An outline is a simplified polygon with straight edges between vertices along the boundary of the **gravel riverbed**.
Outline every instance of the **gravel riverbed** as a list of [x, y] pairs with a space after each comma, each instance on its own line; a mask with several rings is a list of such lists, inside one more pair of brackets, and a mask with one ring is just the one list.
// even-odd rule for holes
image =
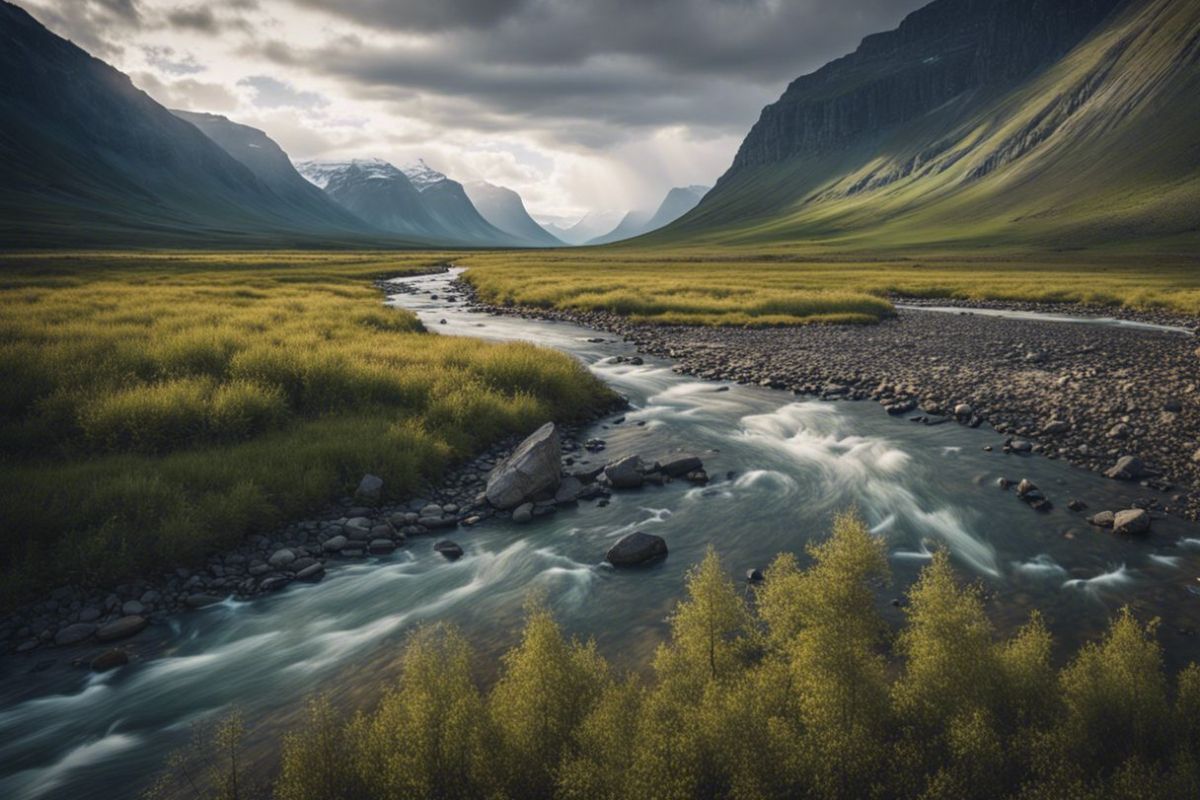
[[[495, 307], [475, 302], [480, 311], [567, 320], [625, 337], [647, 354], [671, 357], [677, 371], [707, 379], [753, 383], [822, 398], [873, 401], [920, 424], [955, 423], [990, 427], [1000, 434], [995, 449], [1024, 449], [1144, 485], [1147, 508], [1200, 520], [1200, 339], [1184, 333], [1054, 321], [908, 310], [872, 326], [813, 325], [786, 329], [639, 325], [614, 314]], [[1102, 311], [1101, 315], [1195, 329], [1197, 320], [1173, 314]], [[1079, 307], [964, 302], [963, 307], [1080, 314]], [[1113, 472], [1124, 457], [1132, 468]]]

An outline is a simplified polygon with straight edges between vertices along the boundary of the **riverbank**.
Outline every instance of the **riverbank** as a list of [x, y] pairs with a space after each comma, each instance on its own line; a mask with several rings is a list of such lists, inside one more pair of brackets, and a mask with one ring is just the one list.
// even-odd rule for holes
[[[994, 444], [997, 452], [1008, 447], [1066, 460], [1085, 469], [1107, 474], [1124, 455], [1139, 459], [1143, 469], [1125, 477], [1144, 486], [1146, 508], [1200, 520], [1200, 356], [1196, 338], [1178, 333], [1109, 326], [901, 309], [898, 314], [875, 325], [752, 328], [639, 324], [612, 313], [493, 306], [477, 301], [466, 282], [457, 284], [480, 311], [569, 321], [621, 335], [645, 353], [673, 358], [678, 371], [701, 378], [753, 383], [829, 399], [872, 400], [924, 424], [953, 421], [976, 426], [989, 425], [1003, 437]], [[1122, 312], [1121, 318], [1156, 324], [1196, 326], [1196, 319], [1171, 313]], [[1069, 305], [982, 303], [978, 306], [1061, 314]]]

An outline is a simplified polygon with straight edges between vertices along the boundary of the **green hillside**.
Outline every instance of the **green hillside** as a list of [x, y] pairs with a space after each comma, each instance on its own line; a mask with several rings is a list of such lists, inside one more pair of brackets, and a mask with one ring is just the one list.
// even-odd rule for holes
[[802, 244], [825, 251], [893, 253], [914, 249], [1053, 251], [1104, 248], [1187, 258], [1194, 255], [1200, 236], [1200, 4], [1181, 0], [1126, 3], [1066, 55], [1009, 87], [983, 86], [967, 91], [928, 113], [861, 137], [842, 148], [817, 150], [776, 162], [731, 169], [695, 211], [662, 231], [636, 240], [640, 247], [662, 244], [729, 245]]

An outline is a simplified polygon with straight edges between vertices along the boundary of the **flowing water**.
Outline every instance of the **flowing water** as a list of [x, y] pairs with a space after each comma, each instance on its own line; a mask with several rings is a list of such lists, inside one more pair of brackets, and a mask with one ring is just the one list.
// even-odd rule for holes
[[[889, 601], [902, 594], [935, 548], [946, 547], [964, 575], [983, 582], [994, 617], [1005, 627], [1021, 623], [1033, 608], [1040, 608], [1060, 641], [1072, 646], [1101, 632], [1110, 613], [1124, 603], [1164, 619], [1160, 635], [1173, 665], [1199, 656], [1200, 528], [1177, 520], [1158, 520], [1150, 538], [1132, 541], [1092, 528], [1065, 508], [1068, 498], [1081, 498], [1093, 510], [1122, 507], [1145, 492], [1054, 461], [982, 451], [1002, 442], [996, 433], [950, 424], [927, 426], [888, 416], [876, 403], [822, 402], [758, 387], [715, 384], [678, 375], [661, 359], [636, 366], [611, 360], [634, 353], [629, 345], [570, 324], [473, 314], [446, 300], [453, 274], [409, 279], [418, 292], [394, 296], [390, 302], [417, 312], [432, 331], [500, 340], [525, 339], [575, 355], [633, 404], [622, 423], [600, 422], [586, 433], [609, 443], [596, 462], [634, 453], [650, 456], [685, 450], [701, 456], [714, 482], [701, 489], [682, 482], [614, 496], [605, 508], [589, 502], [522, 528], [499, 520], [453, 534], [467, 555], [453, 564], [432, 552], [433, 537], [417, 538], [394, 555], [333, 568], [320, 585], [299, 585], [249, 603], [228, 602], [181, 616], [142, 635], [161, 640], [161, 655], [97, 677], [61, 664], [33, 673], [30, 660], [8, 659], [0, 670], [0, 798], [114, 798], [136, 796], [171, 750], [186, 742], [191, 724], [238, 707], [254, 728], [251, 744], [269, 761], [268, 741], [297, 717], [304, 695], [321, 690], [346, 708], [367, 702], [396, 671], [398, 644], [416, 622], [447, 619], [462, 627], [484, 656], [494, 656], [513, 643], [528, 591], [541, 590], [568, 631], [595, 638], [602, 652], [623, 666], [641, 666], [665, 631], [664, 619], [681, 590], [685, 571], [713, 544], [734, 572], [765, 566], [780, 551], [801, 552], [807, 542], [824, 535], [833, 513], [856, 505], [888, 546], [895, 582], [880, 594], [880, 609], [895, 623], [902, 615]], [[667, 538], [669, 558], [647, 569], [616, 572], [601, 564], [604, 552], [616, 539], [638, 528]], [[1041, 515], [995, 485], [1000, 477], [1033, 479], [1057, 505]]]

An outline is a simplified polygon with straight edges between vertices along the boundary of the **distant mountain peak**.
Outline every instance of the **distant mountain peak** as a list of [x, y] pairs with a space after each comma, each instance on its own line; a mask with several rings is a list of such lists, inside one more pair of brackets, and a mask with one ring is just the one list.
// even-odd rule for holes
[[418, 158], [415, 162], [411, 162], [400, 169], [419, 190], [423, 190], [427, 187], [448, 179], [447, 175], [432, 168], [422, 158]]
[[336, 176], [353, 171], [358, 172], [363, 179], [372, 180], [393, 180], [402, 172], [389, 162], [374, 157], [337, 160], [307, 160], [295, 162], [296, 170], [313, 184], [322, 189], [328, 188], [329, 182]]

